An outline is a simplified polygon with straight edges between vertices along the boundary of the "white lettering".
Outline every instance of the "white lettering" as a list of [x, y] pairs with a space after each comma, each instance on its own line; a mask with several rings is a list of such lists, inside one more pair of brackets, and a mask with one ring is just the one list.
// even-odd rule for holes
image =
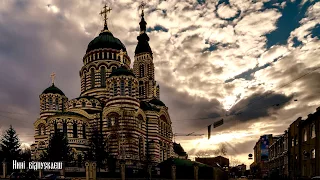
[[13, 169], [25, 169], [25, 161], [21, 162], [19, 162], [15, 160], [13, 160]]

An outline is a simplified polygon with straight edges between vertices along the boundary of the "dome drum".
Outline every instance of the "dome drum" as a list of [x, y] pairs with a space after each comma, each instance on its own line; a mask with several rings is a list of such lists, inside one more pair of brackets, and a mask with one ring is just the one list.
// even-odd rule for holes
[[[83, 61], [84, 65], [86, 65], [94, 61], [104, 60], [105, 61], [116, 61], [120, 62], [121, 61], [120, 54], [120, 50], [117, 50], [109, 48], [104, 48], [106, 49], [100, 49], [94, 50], [88, 53], [83, 57]], [[131, 62], [130, 58], [125, 52], [123, 55], [123, 60], [126, 65], [130, 66]]]

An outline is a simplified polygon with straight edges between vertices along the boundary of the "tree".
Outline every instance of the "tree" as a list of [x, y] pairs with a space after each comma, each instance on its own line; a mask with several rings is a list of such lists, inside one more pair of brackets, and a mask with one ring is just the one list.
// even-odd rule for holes
[[21, 149], [20, 156], [22, 161], [30, 162], [31, 160], [31, 151], [30, 147], [24, 146], [22, 144]]
[[229, 161], [230, 163], [230, 167], [234, 167], [241, 164], [241, 162], [237, 159], [233, 157], [230, 157]]
[[9, 162], [13, 162], [11, 161], [16, 160], [20, 159], [20, 150], [21, 152], [20, 145], [20, 141], [16, 132], [13, 128], [11, 124], [9, 128], [6, 132], [5, 132], [0, 141], [0, 146], [2, 150], [2, 154], [6, 161]]
[[102, 168], [105, 164], [105, 161], [108, 159], [109, 155], [107, 151], [106, 150], [106, 143], [102, 135], [97, 128], [93, 128], [91, 132], [90, 143], [90, 148], [87, 154], [86, 155], [86, 160], [96, 161], [97, 165], [98, 168]]
[[73, 160], [73, 155], [71, 152], [71, 148], [69, 147], [67, 137], [61, 132], [57, 132], [53, 134], [49, 141], [49, 144], [46, 150], [41, 157], [46, 160], [51, 161], [65, 161], [69, 162]]
[[216, 156], [225, 156], [227, 153], [227, 148], [226, 144], [223, 143], [219, 144], [218, 150], [217, 148], [214, 152], [215, 157]]

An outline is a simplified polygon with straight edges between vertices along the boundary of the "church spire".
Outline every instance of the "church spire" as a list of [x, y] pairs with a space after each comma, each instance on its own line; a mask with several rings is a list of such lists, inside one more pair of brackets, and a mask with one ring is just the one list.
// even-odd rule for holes
[[145, 4], [143, 1], [139, 7], [142, 11], [141, 14], [141, 20], [139, 24], [140, 24], [140, 34], [142, 34], [146, 32], [146, 26], [147, 24], [144, 18], [144, 8], [146, 4]]
[[146, 26], [147, 24], [144, 18], [144, 10], [145, 4], [143, 1], [139, 7], [142, 11], [141, 14], [141, 20], [139, 24], [140, 26], [140, 34], [137, 38], [138, 42], [135, 52], [136, 56], [137, 54], [146, 53], [151, 53], [152, 55], [152, 51], [148, 42], [150, 40], [147, 34], [146, 33]]
[[101, 10], [100, 15], [103, 17], [104, 21], [104, 30], [103, 28], [102, 32], [109, 31], [108, 28], [107, 23], [108, 17], [108, 13], [110, 13], [112, 9], [105, 4], [102, 11]]

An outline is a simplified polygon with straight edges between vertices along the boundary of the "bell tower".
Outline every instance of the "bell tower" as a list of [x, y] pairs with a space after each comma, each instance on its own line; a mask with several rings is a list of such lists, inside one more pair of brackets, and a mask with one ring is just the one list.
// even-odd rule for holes
[[139, 94], [138, 99], [147, 101], [153, 99], [155, 96], [154, 90], [156, 89], [156, 83], [154, 75], [154, 69], [153, 56], [152, 51], [149, 44], [149, 40], [150, 40], [147, 34], [146, 33], [146, 26], [147, 24], [144, 18], [144, 8], [145, 4], [143, 2], [140, 6], [141, 10], [142, 8], [141, 16], [141, 20], [139, 24], [140, 26], [140, 33], [138, 37], [137, 36], [138, 43], [136, 47], [135, 52], [133, 68], [135, 74], [138, 79], [139, 85], [138, 90]]

